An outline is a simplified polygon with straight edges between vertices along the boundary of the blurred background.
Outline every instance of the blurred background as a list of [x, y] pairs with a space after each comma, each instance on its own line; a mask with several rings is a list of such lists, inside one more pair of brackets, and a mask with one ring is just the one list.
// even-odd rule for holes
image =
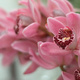
[[[2, 66], [1, 59], [2, 59], [2, 55], [0, 55], [0, 80], [56, 80], [58, 76], [59, 76], [61, 72], [59, 67], [55, 69], [51, 70], [47, 70], [42, 68], [38, 68], [36, 71], [36, 72], [33, 73], [28, 75], [23, 75], [23, 72], [27, 69], [30, 64], [30, 63], [27, 65], [22, 66], [19, 62], [17, 57], [16, 56], [15, 60], [11, 66], [6, 66], [8, 67]], [[0, 8], [2, 8], [6, 10], [8, 12], [19, 8], [23, 6], [18, 5], [18, 1], [20, 0], [0, 0]], [[79, 9], [80, 8], [80, 0], [69, 0], [73, 5], [74, 7]], [[41, 0], [45, 3], [46, 3], [47, 0]], [[79, 10], [78, 11], [80, 12]]]

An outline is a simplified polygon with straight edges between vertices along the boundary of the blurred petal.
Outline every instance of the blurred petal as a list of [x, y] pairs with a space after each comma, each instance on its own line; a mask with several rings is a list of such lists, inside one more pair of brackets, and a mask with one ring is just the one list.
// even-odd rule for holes
[[50, 65], [52, 64], [47, 63], [42, 59], [41, 58], [40, 56], [39, 56], [31, 50], [30, 53], [32, 56], [33, 57], [29, 58], [39, 65], [44, 68], [48, 69], [52, 69], [56, 67], [58, 66], [56, 64]]
[[10, 65], [13, 61], [15, 57], [17, 52], [11, 48], [8, 48], [4, 49], [0, 50], [0, 51], [3, 55], [2, 63], [5, 67], [6, 66]]
[[[31, 0], [29, 0], [29, 6], [33, 16], [34, 20], [39, 23], [41, 22], [41, 16], [36, 4]], [[33, 5], [33, 3], [34, 3], [34, 4]]]
[[27, 6], [28, 4], [28, 0], [22, 0], [18, 2], [20, 3], [18, 4], [22, 4]]
[[53, 0], [54, 3], [56, 1], [61, 10], [66, 14], [66, 13], [70, 12], [70, 10], [66, 3], [65, 4], [66, 0]]
[[64, 72], [62, 72], [62, 76], [64, 80], [75, 80], [74, 76], [71, 74]]
[[36, 51], [37, 47], [37, 45], [35, 43], [28, 40], [27, 41], [25, 40], [21, 41], [14, 41], [16, 42], [12, 43], [12, 47], [16, 50], [26, 53], [27, 52], [28, 53], [29, 52], [29, 48], [31, 48]]
[[4, 36], [3, 34], [0, 38], [0, 46], [1, 44], [0, 48], [3, 48], [10, 47], [12, 42], [15, 40], [15, 37], [10, 36], [6, 34]]
[[32, 63], [29, 67], [24, 73], [25, 74], [29, 74], [33, 72], [39, 67], [36, 63], [32, 62]]
[[24, 54], [25, 53], [20, 53], [19, 55], [18, 53], [19, 60], [22, 65], [26, 64], [30, 59], [29, 60], [30, 56], [28, 53]]
[[74, 12], [74, 9], [72, 5], [69, 1], [65, 0], [65, 1], [68, 6], [70, 10], [70, 11]]

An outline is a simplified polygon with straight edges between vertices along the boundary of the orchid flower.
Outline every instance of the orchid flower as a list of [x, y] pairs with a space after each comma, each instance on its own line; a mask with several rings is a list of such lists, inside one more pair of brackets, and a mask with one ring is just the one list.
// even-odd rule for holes
[[[2, 61], [3, 65], [9, 65], [11, 62], [12, 64], [12, 62], [14, 59], [16, 55], [16, 50], [15, 50], [11, 47], [11, 43], [15, 41], [16, 38], [15, 37], [8, 34], [8, 29], [12, 27], [13, 25], [14, 27], [14, 21], [10, 16], [10, 15], [6, 13], [3, 9], [0, 9], [0, 46], [1, 44], [0, 49], [0, 53], [3, 54], [3, 58]], [[12, 54], [11, 55], [11, 53], [12, 53]]]
[[[41, 21], [41, 16], [35, 2], [34, 2], [34, 0], [28, 0], [26, 1], [26, 0], [23, 1], [20, 1], [19, 3], [25, 5], [26, 4], [27, 8], [24, 9], [19, 9], [17, 14], [17, 27], [15, 26], [15, 32], [18, 33], [21, 30], [21, 33], [22, 33], [22, 31], [24, 28], [28, 28], [28, 32], [30, 33], [27, 35], [28, 37], [31, 36], [31, 37], [33, 36], [36, 35], [36, 32], [38, 28]], [[31, 28], [33, 28], [31, 29]], [[34, 29], [32, 30], [32, 29]], [[34, 4], [33, 3], [34, 3]], [[29, 29], [30, 28], [30, 29]], [[19, 30], [18, 30], [19, 29]], [[30, 32], [29, 31], [30, 31]]]
[[39, 42], [38, 49], [39, 55], [36, 55], [36, 53], [32, 51], [31, 52], [31, 53], [33, 57], [31, 57], [31, 59], [41, 66], [47, 69], [51, 69], [56, 67], [59, 66], [64, 65], [68, 65], [72, 62], [74, 55], [75, 54], [79, 54], [79, 38], [80, 40], [79, 35], [79, 29], [80, 25], [79, 23], [80, 15], [72, 12], [70, 13], [69, 13], [65, 16], [67, 17], [58, 17], [54, 18], [50, 17], [48, 18], [46, 27], [48, 30], [50, 32], [54, 34], [53, 38], [53, 42]]
[[[3, 9], [3, 13], [2, 11], [1, 14], [4, 13], [2, 17], [0, 19], [1, 20], [0, 23], [0, 29], [1, 27], [0, 34], [1, 34], [0, 37], [0, 45], [3, 45], [1, 46], [0, 47], [0, 53], [4, 54], [3, 55], [3, 57], [2, 61], [3, 65], [10, 65], [12, 63], [16, 56], [18, 56], [21, 63], [22, 64], [24, 64], [32, 60], [28, 59], [30, 58], [29, 52], [29, 48], [31, 48], [35, 51], [37, 51], [37, 46], [35, 41], [30, 40], [26, 39], [23, 35], [19, 34], [19, 35], [15, 33], [15, 29], [14, 28], [16, 25], [16, 21], [17, 11], [14, 11], [9, 14], [7, 14]], [[31, 65], [25, 72], [25, 74], [27, 74], [31, 73], [37, 69], [38, 67], [39, 66], [35, 63], [33, 61]]]
[[44, 5], [41, 1], [42, 0], [38, 0], [39, 4], [40, 11], [47, 17], [52, 16], [52, 17], [61, 16], [66, 16], [64, 15], [70, 12], [74, 12], [74, 9], [70, 2], [66, 0], [48, 0], [47, 2], [47, 6]]
[[[59, 55], [71, 54], [71, 53], [76, 53], [76, 52], [79, 52], [79, 46], [80, 44], [79, 44], [79, 40], [80, 38], [79, 38], [79, 34], [80, 34], [79, 29], [80, 29], [79, 19], [80, 19], [80, 15], [79, 14], [73, 13], [72, 12], [66, 15], [66, 17], [57, 17], [57, 18], [51, 18], [51, 17], [48, 18], [46, 27], [48, 30], [54, 34], [54, 37], [53, 37], [53, 44], [52, 44], [53, 45], [50, 50], [48, 48], [50, 47], [51, 45], [50, 46], [48, 45], [48, 48], [46, 46], [48, 43], [46, 43], [41, 46], [42, 47], [42, 49], [44, 51], [44, 54], [47, 49], [49, 50], [48, 52], [48, 54], [53, 54], [54, 55], [54, 54], [58, 54], [58, 51], [61, 51], [59, 52]], [[55, 49], [53, 48], [55, 44]], [[66, 53], [66, 51], [68, 52]], [[60, 53], [61, 52], [61, 53]]]
[[[65, 75], [67, 74], [70, 75], [68, 74], [73, 75], [73, 78], [75, 76], [75, 72], [78, 68], [79, 70], [79, 64], [78, 64], [76, 59], [74, 58], [70, 65], [66, 66], [65, 67], [65, 71], [63, 73], [63, 70], [61, 76], [56, 80], [67, 80], [65, 79], [67, 78], [63, 79], [63, 77], [64, 75], [69, 78], [70, 77]], [[78, 57], [79, 57], [79, 56], [78, 55]], [[79, 62], [79, 59], [78, 60]]]
[[[29, 49], [31, 49], [36, 52], [37, 52], [37, 46], [35, 42], [30, 40], [17, 40], [15, 41], [11, 44], [13, 48], [14, 49], [18, 51], [18, 56], [21, 64], [25, 64], [31, 61], [30, 59], [31, 55], [29, 53]], [[23, 73], [25, 74], [29, 74], [35, 71], [38, 67], [38, 65], [34, 62], [32, 62], [32, 63], [28, 69]]]
[[[31, 12], [30, 14], [28, 10], [27, 12], [25, 11], [27, 10], [21, 11], [25, 13], [25, 15], [28, 13], [29, 13], [29, 15], [32, 13], [33, 20], [29, 20], [32, 21], [37, 21], [35, 20], [37, 16], [38, 18], [37, 17], [38, 21], [37, 19], [38, 25], [36, 22], [35, 24], [33, 23], [29, 25], [25, 28], [23, 30], [23, 35], [27, 38], [32, 39], [38, 42], [39, 41], [46, 41], [47, 38], [47, 42], [49, 38], [50, 39], [52, 38], [49, 36], [53, 36], [50, 32], [49, 33], [45, 27], [46, 21], [47, 21], [47, 17], [52, 16], [53, 17], [57, 16], [61, 15], [59, 16], [64, 16], [68, 13], [70, 12], [74, 12], [74, 10], [71, 4], [66, 0], [48, 0], [48, 6], [45, 8], [43, 4], [42, 5], [41, 0], [38, 0], [38, 3], [35, 3], [34, 0], [26, 0], [28, 1], [23, 0], [21, 1], [19, 3], [24, 5], [28, 7], [30, 11]], [[34, 11], [34, 16], [33, 14]], [[26, 19], [26, 16], [24, 16], [25, 17]], [[62, 7], [63, 6], [65, 7]]]
[[[72, 70], [70, 69], [68, 70], [68, 72], [62, 72], [62, 79], [59, 79], [59, 80], [80, 80], [80, 63], [78, 63], [78, 65], [79, 67], [76, 67], [76, 64], [74, 66], [71, 67], [73, 68], [73, 72], [71, 71], [72, 73], [71, 74], [69, 70]], [[80, 54], [78, 55], [78, 62], [80, 62], [79, 60], [80, 60]], [[75, 68], [77, 68], [75, 69]], [[74, 68], [73, 67], [74, 67]]]
[[[22, 32], [25, 37], [29, 39], [31, 39], [37, 42], [40, 41], [44, 41], [48, 40], [46, 41], [50, 40], [50, 36], [49, 38], [50, 33], [48, 33], [47, 29], [45, 27], [46, 20], [47, 20], [45, 16], [41, 14], [40, 14], [38, 6], [39, 5], [35, 3], [34, 0], [26, 0], [28, 1], [23, 0], [25, 1], [21, 1], [18, 3], [23, 4], [25, 5], [26, 3], [27, 8], [25, 9], [19, 10], [18, 12], [20, 16], [19, 17], [19, 24], [20, 22], [19, 26], [20, 24], [23, 25], [24, 29], [23, 27], [23, 32]], [[27, 24], [26, 26], [27, 22], [29, 22], [28, 26]], [[22, 23], [25, 23], [25, 28], [24, 25]]]

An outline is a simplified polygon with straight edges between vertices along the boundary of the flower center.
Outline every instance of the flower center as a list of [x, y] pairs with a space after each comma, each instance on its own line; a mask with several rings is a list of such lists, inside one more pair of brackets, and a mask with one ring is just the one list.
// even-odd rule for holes
[[60, 29], [58, 35], [54, 36], [54, 40], [57, 45], [63, 49], [65, 49], [65, 47], [71, 43], [73, 39], [73, 32], [68, 28], [63, 28], [65, 29]]
[[74, 73], [75, 76], [75, 80], [80, 80], [80, 69], [76, 69]]

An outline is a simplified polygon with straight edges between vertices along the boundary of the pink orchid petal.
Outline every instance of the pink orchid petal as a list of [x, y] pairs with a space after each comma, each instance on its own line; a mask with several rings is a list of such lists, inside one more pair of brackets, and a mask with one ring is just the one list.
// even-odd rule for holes
[[49, 13], [45, 6], [42, 4], [40, 0], [38, 0], [39, 4], [39, 8], [41, 13], [45, 15], [47, 17], [49, 17]]
[[3, 55], [2, 63], [5, 67], [6, 66], [10, 65], [13, 61], [15, 57], [17, 52], [11, 48], [7, 48], [4, 50], [5, 49], [0, 50]]
[[62, 72], [62, 76], [64, 80], [75, 80], [74, 75], [64, 72]]
[[25, 74], [29, 74], [33, 72], [39, 67], [36, 63], [32, 62], [32, 63], [29, 67], [24, 73]]
[[43, 54], [44, 55], [50, 55], [48, 56], [52, 55], [50, 56], [55, 55], [64, 55], [69, 54], [73, 51], [69, 50], [64, 50], [62, 49], [54, 43], [50, 42], [46, 42], [40, 45], [41, 49], [41, 51]]
[[74, 12], [74, 9], [72, 5], [69, 1], [65, 0], [65, 1], [68, 6], [70, 10], [70, 11]]
[[35, 36], [38, 30], [39, 26], [39, 24], [35, 22], [35, 23], [30, 24], [30, 25], [25, 28], [24, 27], [23, 34], [24, 36], [28, 38], [31, 37]]
[[[56, 64], [57, 66], [64, 65], [62, 64], [68, 65], [72, 62], [73, 58], [73, 54], [69, 54], [63, 55], [59, 56], [61, 55], [56, 55], [50, 56], [52, 55], [48, 56], [50, 55], [45, 55], [45, 54], [41, 52], [41, 47], [39, 46], [43, 43], [41, 42], [39, 42], [38, 45], [39, 47], [38, 48], [39, 50], [38, 51], [40, 55], [43, 59], [44, 61], [49, 63], [52, 64]], [[68, 58], [69, 61], [67, 61]]]
[[0, 25], [0, 35], [1, 34], [0, 36], [2, 35], [1, 33], [6, 32], [5, 31], [5, 28]]
[[60, 10], [60, 8], [57, 2], [52, 0], [48, 0], [48, 5], [50, 12], [51, 12], [57, 9], [58, 10]]
[[61, 76], [56, 80], [63, 80], [63, 77]]
[[48, 25], [48, 27], [49, 31], [50, 31], [54, 34], [58, 34], [58, 32], [60, 28], [64, 28], [65, 27], [64, 24], [63, 24], [59, 21], [56, 19], [49, 17], [47, 21]]
[[74, 54], [76, 55], [80, 55], [80, 50], [74, 50]]
[[29, 60], [30, 61], [29, 57], [31, 56], [27, 53], [28, 54], [20, 53], [19, 55], [18, 53], [19, 60], [22, 65], [26, 64]]
[[75, 13], [71, 13], [67, 14], [67, 22], [69, 27], [73, 30], [77, 37], [79, 36], [80, 32], [80, 15]]
[[[38, 50], [39, 54], [44, 61], [49, 63], [52, 64], [56, 64], [56, 66], [59, 66], [63, 64], [63, 60], [64, 58], [64, 63], [65, 61], [64, 57], [66, 56], [60, 56], [56, 55], [58, 56], [54, 55], [55, 56], [44, 55], [41, 51], [40, 44], [41, 46], [42, 42], [39, 42], [38, 45]], [[65, 62], [65, 64], [66, 64], [66, 63]]]
[[[62, 11], [66, 14], [69, 12], [70, 12], [70, 10], [66, 3], [65, 2], [67, 1], [63, 0], [54, 0], [52, 1], [56, 1]], [[64, 7], [63, 8], [63, 6], [64, 6]]]
[[29, 58], [39, 65], [44, 68], [48, 69], [52, 69], [56, 67], [58, 66], [55, 64], [52, 65], [47, 63], [43, 60], [42, 60], [40, 56], [36, 55], [36, 53], [31, 50], [30, 53], [32, 56], [33, 57]]
[[36, 51], [37, 46], [36, 45], [35, 43], [28, 40], [27, 41], [25, 40], [21, 41], [14, 41], [16, 42], [12, 43], [12, 47], [16, 50], [26, 53], [28, 53], [29, 52], [29, 48], [31, 48]]
[[19, 9], [17, 15], [23, 15], [28, 16], [32, 18], [32, 15], [29, 9]]
[[[70, 65], [74, 57], [74, 55], [72, 54], [68, 54], [64, 56], [63, 57], [63, 61], [65, 65]], [[69, 61], [68, 62], [68, 60], [69, 60]]]
[[71, 63], [71, 64], [67, 66], [66, 71], [67, 72], [71, 74], [73, 74], [75, 70], [79, 68], [76, 58], [74, 58]]
[[58, 20], [66, 26], [67, 24], [67, 22], [66, 17], [61, 16], [59, 17], [54, 18]]
[[21, 0], [23, 1], [19, 1], [19, 4], [27, 6], [28, 4], [28, 0]]
[[15, 37], [10, 36], [6, 34], [4, 36], [3, 34], [0, 38], [0, 46], [1, 44], [0, 48], [3, 48], [10, 47], [12, 42], [15, 40]]
[[33, 1], [31, 0], [29, 0], [29, 6], [31, 10], [34, 20], [38, 22], [39, 24], [41, 21], [41, 16], [38, 9], [37, 8], [36, 4], [34, 5], [33, 6]]
[[5, 18], [7, 15], [6, 11], [0, 8], [0, 18]]
[[[43, 42], [40, 42], [38, 43], [38, 52], [39, 52], [39, 54], [44, 61], [50, 63], [50, 64], [58, 64], [59, 67], [59, 65], [57, 61], [59, 60], [59, 63], [62, 63], [62, 57], [59, 57], [59, 56], [47, 56], [47, 55], [44, 55], [42, 54], [40, 46]], [[57, 58], [56, 60], [55, 58]], [[58, 59], [58, 60], [57, 60]]]

